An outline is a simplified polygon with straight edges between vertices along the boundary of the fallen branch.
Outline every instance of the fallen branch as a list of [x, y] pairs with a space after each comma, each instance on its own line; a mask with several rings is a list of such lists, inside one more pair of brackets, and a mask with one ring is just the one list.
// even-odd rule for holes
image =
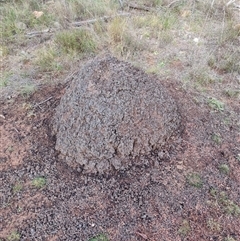
[[179, 2], [179, 0], [175, 0], [173, 1], [166, 6], [167, 8], [171, 8], [172, 5], [178, 2]]
[[129, 3], [128, 6], [130, 8], [140, 10], [147, 11], [150, 12], [155, 10], [149, 7], [144, 6], [140, 6], [132, 3]]
[[45, 33], [49, 33], [50, 31], [50, 29], [44, 29], [46, 30], [38, 31], [30, 32], [25, 35], [29, 36], [36, 35], [40, 35]]
[[94, 19], [87, 20], [76, 22], [72, 22], [71, 25], [75, 27], [79, 27], [83, 25], [91, 24], [99, 21], [106, 21], [113, 18], [120, 16], [128, 16], [131, 14], [129, 13], [121, 13], [117, 14], [113, 16], [105, 16]]
[[34, 105], [34, 107], [41, 107], [39, 106], [46, 102], [52, 99], [54, 97], [50, 97], [45, 100], [41, 102]]

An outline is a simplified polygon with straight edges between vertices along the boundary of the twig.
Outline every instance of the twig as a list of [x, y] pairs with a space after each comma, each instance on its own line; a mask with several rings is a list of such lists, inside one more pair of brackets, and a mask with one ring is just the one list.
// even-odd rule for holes
[[19, 135], [20, 133], [17, 128], [13, 127], [14, 131], [15, 130]]
[[78, 22], [72, 22], [71, 25], [75, 27], [79, 27], [80, 26], [94, 23], [98, 21], [107, 21], [109, 19], [120, 16], [128, 16], [131, 14], [129, 13], [121, 13], [117, 14], [113, 16], [105, 16], [94, 19], [86, 20]]
[[119, 3], [121, 7], [122, 10], [123, 8], [123, 1], [121, 0], [119, 0]]
[[41, 31], [38, 31], [30, 32], [26, 34], [28, 37], [32, 37], [38, 35], [45, 34], [46, 33], [50, 33], [50, 29], [49, 28]]
[[228, 6], [233, 3], [235, 2], [235, 0], [231, 0], [225, 5]]
[[48, 101], [54, 97], [50, 97], [45, 100], [39, 103], [35, 104], [34, 108], [35, 107], [40, 107], [40, 105]]
[[147, 235], [143, 234], [139, 232], [137, 232], [135, 233], [143, 238], [143, 239], [148, 240], [148, 239]]
[[146, 11], [151, 12], [149, 11], [153, 11], [155, 10], [149, 7], [141, 6], [131, 3], [129, 3], [128, 6], [130, 8], [140, 10]]
[[175, 3], [179, 1], [180, 0], [175, 0], [173, 1], [166, 6], [168, 8], [169, 8]]

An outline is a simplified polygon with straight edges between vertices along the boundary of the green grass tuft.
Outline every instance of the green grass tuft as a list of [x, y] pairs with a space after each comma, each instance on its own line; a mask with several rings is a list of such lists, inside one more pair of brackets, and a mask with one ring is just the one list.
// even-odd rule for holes
[[227, 175], [229, 175], [230, 171], [230, 169], [228, 165], [226, 164], [221, 164], [219, 167], [219, 171], [224, 174]]
[[7, 241], [16, 241], [20, 240], [21, 236], [20, 235], [17, 231], [14, 231], [10, 233], [7, 237]]
[[203, 186], [203, 182], [199, 174], [197, 173], [190, 173], [192, 174], [188, 174], [187, 177], [187, 181], [189, 184], [190, 185], [197, 188], [201, 188]]
[[224, 103], [220, 101], [215, 98], [209, 98], [208, 101], [208, 105], [213, 109], [217, 111], [224, 111]]
[[91, 241], [109, 241], [109, 240], [106, 235], [102, 234], [100, 234], [88, 240]]
[[47, 183], [47, 181], [45, 177], [35, 177], [37, 178], [33, 179], [32, 184], [33, 186], [40, 189], [41, 188], [45, 187], [45, 186]]
[[97, 44], [91, 31], [87, 29], [80, 29], [76, 30], [67, 30], [57, 34], [55, 38], [55, 41], [62, 51], [68, 54], [75, 54], [88, 53], [95, 52], [97, 49]]

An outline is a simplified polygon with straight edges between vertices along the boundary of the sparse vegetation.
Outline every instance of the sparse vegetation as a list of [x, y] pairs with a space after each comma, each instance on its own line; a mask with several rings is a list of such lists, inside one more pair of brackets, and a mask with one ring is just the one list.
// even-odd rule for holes
[[222, 140], [221, 136], [218, 134], [214, 133], [213, 135], [212, 133], [212, 139], [215, 143], [219, 145], [220, 143], [221, 145]]
[[[223, 211], [225, 213], [229, 215], [239, 216], [240, 214], [240, 208], [236, 203], [229, 199], [229, 198], [225, 192], [220, 192], [216, 189], [211, 189], [210, 192], [211, 196], [214, 197], [215, 201], [215, 204], [213, 205], [219, 205]], [[210, 204], [213, 204], [211, 201]]]
[[191, 229], [190, 225], [188, 220], [183, 220], [181, 225], [180, 226], [178, 230], [179, 234], [183, 235], [181, 236], [186, 236], [190, 233]]
[[222, 92], [228, 97], [231, 98], [235, 98], [239, 97], [240, 93], [240, 90], [232, 89], [227, 89]]
[[35, 62], [36, 65], [39, 69], [39, 71], [47, 71], [45, 72], [52, 71], [56, 71], [61, 69], [61, 65], [57, 51], [52, 47], [50, 46], [46, 47], [46, 46], [37, 51]]
[[38, 189], [45, 187], [45, 186], [47, 183], [47, 181], [45, 177], [37, 177], [33, 179], [32, 184], [35, 188], [40, 188]]
[[88, 53], [96, 51], [97, 47], [96, 41], [94, 40], [94, 36], [90, 29], [80, 29], [78, 30], [68, 30], [57, 34], [55, 40], [56, 43], [64, 53], [71, 54], [79, 54]]
[[106, 235], [102, 234], [100, 234], [88, 240], [91, 241], [109, 241], [109, 240]]
[[21, 94], [25, 97], [27, 98], [31, 96], [36, 90], [37, 88], [36, 86], [32, 84], [27, 84], [29, 85], [22, 86], [21, 90]]
[[197, 188], [201, 188], [203, 186], [203, 182], [201, 176], [197, 173], [191, 173], [187, 175], [187, 180], [188, 184], [192, 186]]
[[20, 235], [17, 231], [12, 231], [7, 237], [7, 241], [16, 241], [20, 240], [21, 236]]
[[220, 101], [215, 98], [209, 98], [208, 101], [208, 105], [213, 109], [217, 111], [224, 111], [224, 103]]
[[225, 238], [224, 241], [235, 241], [237, 240], [232, 237], [228, 235], [229, 236]]
[[220, 232], [221, 231], [221, 227], [220, 223], [211, 218], [207, 221], [207, 225], [210, 230], [216, 232]]
[[230, 173], [230, 169], [228, 165], [226, 164], [221, 164], [219, 167], [219, 171], [224, 174], [227, 175]]
[[16, 183], [13, 187], [12, 190], [14, 194], [19, 193], [23, 188], [23, 187], [22, 183], [18, 183], [20, 182]]
[[9, 81], [9, 79], [12, 74], [12, 73], [8, 71], [5, 71], [1, 73], [0, 80], [0, 87], [2, 88], [7, 86]]

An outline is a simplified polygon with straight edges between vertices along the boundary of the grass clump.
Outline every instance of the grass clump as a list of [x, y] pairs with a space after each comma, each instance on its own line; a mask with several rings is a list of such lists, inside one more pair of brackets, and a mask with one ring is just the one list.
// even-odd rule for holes
[[27, 84], [29, 85], [25, 85], [21, 87], [21, 93], [23, 97], [28, 98], [37, 90], [36, 86], [32, 84]]
[[[3, 38], [6, 42], [15, 40], [16, 38], [15, 36], [25, 32], [26, 29], [39, 28], [50, 26], [53, 20], [52, 15], [45, 11], [44, 5], [42, 1], [33, 0], [23, 1], [24, 0], [16, 1], [10, 0], [10, 1], [3, 3], [1, 7], [1, 13], [4, 17], [1, 23], [1, 32]], [[35, 11], [43, 11], [44, 11], [42, 16], [38, 18], [32, 13]]]
[[[220, 206], [223, 211], [224, 212], [229, 215], [239, 216], [240, 214], [240, 207], [235, 203], [231, 200], [229, 198], [225, 192], [218, 192], [218, 190], [213, 188], [211, 188], [210, 191], [211, 196], [215, 199], [214, 204], [215, 205]], [[212, 203], [211, 200], [210, 203]]]
[[224, 103], [220, 101], [215, 98], [211, 97], [213, 98], [209, 98], [208, 101], [208, 105], [213, 109], [217, 111], [224, 111]]
[[239, 216], [240, 214], [240, 207], [235, 203], [231, 200], [229, 199], [225, 192], [220, 192], [216, 197], [216, 198], [218, 202], [222, 207], [225, 213], [229, 214], [230, 215]]
[[178, 233], [184, 236], [187, 236], [191, 230], [190, 224], [189, 224], [188, 220], [183, 220], [183, 221], [178, 230]]
[[0, 76], [0, 87], [2, 88], [7, 86], [9, 81], [10, 76], [11, 78], [12, 72], [7, 71], [3, 71]]
[[45, 186], [47, 183], [47, 181], [45, 177], [37, 177], [33, 179], [32, 184], [33, 186], [40, 189], [41, 188], [45, 187]]
[[89, 241], [109, 241], [109, 240], [106, 235], [102, 234], [100, 234], [88, 240]]
[[220, 135], [215, 133], [212, 135], [212, 139], [216, 144], [220, 145], [218, 144], [221, 144], [222, 140]]
[[37, 52], [37, 54], [35, 62], [36, 66], [38, 66], [39, 70], [42, 71], [46, 72], [48, 71], [61, 70], [61, 65], [58, 61], [58, 56], [59, 58], [57, 51], [52, 47], [44, 47]]
[[221, 225], [216, 221], [214, 221], [211, 217], [207, 222], [207, 224], [208, 228], [212, 231], [219, 232], [221, 231]]
[[86, 53], [95, 52], [97, 48], [97, 45], [92, 32], [88, 29], [79, 29], [77, 30], [67, 30], [57, 34], [55, 40], [56, 43], [64, 53], [71, 54]]
[[111, 45], [119, 52], [123, 55], [126, 54], [131, 53], [133, 54], [137, 52], [137, 50], [141, 50], [145, 49], [145, 46], [143, 41], [139, 39], [137, 39], [137, 37], [134, 32], [135, 31], [131, 31], [131, 27], [129, 22], [125, 19], [118, 17], [112, 20], [108, 26], [108, 34], [110, 42]]
[[187, 175], [187, 180], [188, 184], [192, 186], [197, 188], [201, 188], [203, 186], [203, 182], [199, 174], [197, 173], [192, 173]]
[[20, 240], [21, 236], [20, 235], [17, 231], [14, 231], [10, 233], [7, 237], [7, 241], [16, 241]]
[[224, 240], [225, 241], [235, 241], [237, 240], [232, 237], [228, 235]]
[[228, 165], [226, 164], [221, 164], [219, 167], [219, 171], [224, 174], [227, 175], [229, 175], [230, 171], [230, 169]]
[[222, 92], [228, 97], [231, 98], [235, 98], [239, 97], [240, 93], [240, 90], [232, 89], [227, 89]]
[[14, 194], [18, 193], [23, 189], [23, 185], [21, 183], [17, 183], [13, 186], [12, 190]]

